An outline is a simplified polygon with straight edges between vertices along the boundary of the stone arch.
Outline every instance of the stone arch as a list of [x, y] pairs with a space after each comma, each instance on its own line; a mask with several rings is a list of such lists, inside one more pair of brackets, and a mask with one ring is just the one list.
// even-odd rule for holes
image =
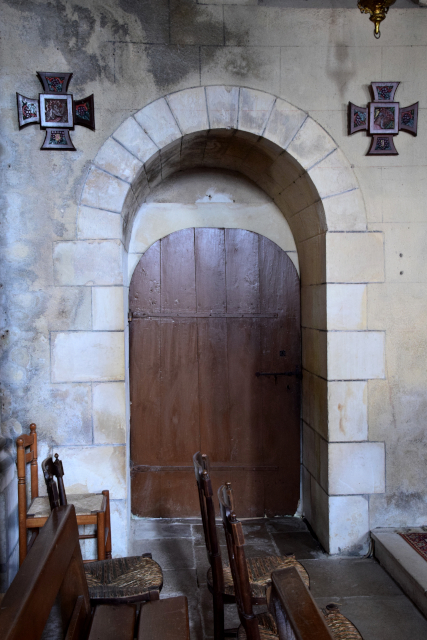
[[[201, 166], [223, 168], [244, 174], [264, 190], [284, 214], [295, 238], [301, 272], [303, 343], [303, 510], [325, 547], [332, 553], [364, 548], [369, 527], [368, 494], [384, 491], [384, 445], [368, 441], [366, 394], [368, 379], [384, 377], [384, 332], [368, 330], [366, 314], [366, 283], [383, 281], [383, 234], [368, 232], [363, 199], [353, 170], [332, 137], [307, 114], [281, 98], [245, 87], [209, 86], [182, 90], [154, 101], [126, 120], [101, 147], [89, 171], [83, 190], [79, 209], [75, 255], [82, 255], [77, 244], [90, 243], [96, 284], [115, 291], [95, 293], [103, 301], [107, 321], [93, 327], [98, 336], [102, 326], [119, 331], [118, 320], [108, 323], [108, 314], [117, 314], [117, 300], [124, 302], [116, 290], [128, 284], [127, 253], [135, 217], [151, 190], [173, 173]], [[126, 375], [119, 366], [104, 378], [99, 372], [97, 380], [121, 380]], [[107, 259], [111, 273], [103, 279], [102, 261]], [[116, 302], [110, 306], [106, 302], [110, 293]]]

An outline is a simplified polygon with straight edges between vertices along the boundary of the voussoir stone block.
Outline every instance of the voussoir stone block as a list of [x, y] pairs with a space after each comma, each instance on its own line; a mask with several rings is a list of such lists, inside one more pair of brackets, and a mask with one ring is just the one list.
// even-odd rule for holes
[[121, 239], [122, 235], [122, 219], [120, 214], [100, 209], [80, 205], [77, 220], [77, 235], [78, 239]]
[[52, 382], [66, 382], [115, 381], [124, 379], [125, 371], [124, 336], [123, 332], [80, 332], [51, 333], [51, 374]]
[[262, 135], [267, 124], [273, 105], [275, 101], [275, 97], [270, 94], [264, 92], [241, 87], [240, 91], [239, 114], [239, 130], [247, 131], [257, 135]]
[[100, 149], [94, 161], [95, 165], [107, 172], [131, 184], [135, 177], [142, 167], [143, 163], [112, 138], [109, 138]]
[[114, 132], [113, 137], [142, 162], [144, 163], [159, 149], [132, 116], [124, 121], [120, 127]]
[[384, 442], [338, 442], [329, 444], [329, 495], [348, 495], [380, 493], [385, 492], [385, 453]]
[[[292, 105], [281, 99], [277, 99], [273, 107], [267, 126], [263, 135], [268, 139], [285, 149], [287, 148], [300, 129], [307, 117], [307, 114]], [[291, 150], [291, 155], [294, 155]]]
[[237, 128], [238, 107], [239, 97], [239, 90], [237, 87], [219, 86], [208, 86], [206, 89], [206, 94], [209, 118], [210, 129], [221, 128]]
[[375, 331], [330, 331], [327, 335], [328, 380], [365, 380], [385, 377], [385, 332]]
[[68, 493], [96, 493], [108, 488], [111, 500], [126, 498], [126, 449], [124, 445], [118, 446], [102, 446], [66, 447], [60, 446], [55, 448], [64, 463], [66, 473]]
[[161, 98], [151, 103], [135, 114], [135, 119], [145, 132], [154, 142], [158, 148], [163, 147], [181, 137], [181, 133], [169, 106], [164, 98]]
[[323, 205], [326, 217], [327, 227], [330, 231], [362, 231], [367, 229], [365, 206], [361, 192], [359, 188], [343, 193], [322, 199]]
[[88, 241], [56, 242], [53, 249], [54, 276], [56, 285], [82, 285], [86, 286], [97, 285], [118, 285], [123, 284], [123, 251], [121, 242], [117, 240], [92, 240]]
[[308, 117], [288, 146], [287, 150], [307, 171], [336, 149], [337, 145], [325, 130], [311, 118]]
[[197, 131], [203, 131], [209, 129], [205, 90], [203, 86], [190, 89], [187, 89], [167, 96], [167, 101], [172, 112], [179, 125], [180, 130], [184, 134], [188, 134]]
[[88, 176], [82, 195], [81, 204], [118, 213], [122, 211], [123, 205], [129, 188], [129, 184], [93, 166]]
[[358, 184], [355, 175], [341, 150], [337, 149], [312, 168], [308, 172], [319, 193], [320, 197], [325, 198], [358, 188]]
[[125, 443], [126, 415], [125, 386], [125, 382], [112, 382], [93, 385], [93, 410], [94, 440], [95, 444], [120, 444]]

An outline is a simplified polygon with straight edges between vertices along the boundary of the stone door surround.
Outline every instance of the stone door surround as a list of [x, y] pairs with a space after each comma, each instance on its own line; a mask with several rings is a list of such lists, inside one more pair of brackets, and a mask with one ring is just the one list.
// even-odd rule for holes
[[[99, 476], [111, 478], [110, 487], [122, 525], [129, 517], [128, 442], [129, 438], [127, 306], [129, 280], [141, 254], [132, 253], [132, 237], [143, 218], [135, 216], [152, 188], [174, 172], [199, 166], [222, 167], [241, 172], [259, 185], [275, 201], [294, 234], [301, 275], [303, 363], [303, 510], [326, 549], [332, 553], [363, 548], [369, 528], [369, 494], [385, 492], [385, 443], [368, 441], [367, 380], [385, 377], [385, 332], [367, 330], [366, 297], [368, 284], [384, 282], [383, 233], [368, 231], [363, 199], [354, 171], [330, 135], [308, 115], [279, 97], [245, 87], [211, 86], [186, 89], [160, 98], [125, 120], [101, 147], [87, 175], [79, 203], [76, 241], [56, 242], [53, 249], [55, 285], [92, 287], [92, 331], [51, 332], [51, 382], [92, 382], [94, 446], [67, 447], [66, 456], [85, 477], [88, 491], [98, 490]], [[147, 246], [173, 230], [189, 226], [184, 220], [166, 232], [163, 224], [151, 230]], [[114, 414], [116, 427], [106, 434], [102, 423]], [[254, 231], [263, 234], [263, 220], [259, 220]], [[92, 459], [102, 466], [102, 472], [94, 470]]]

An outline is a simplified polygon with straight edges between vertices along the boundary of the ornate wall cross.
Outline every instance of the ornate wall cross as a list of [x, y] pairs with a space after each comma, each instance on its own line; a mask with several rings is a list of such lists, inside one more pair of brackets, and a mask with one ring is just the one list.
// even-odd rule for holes
[[400, 82], [371, 82], [374, 101], [369, 103], [367, 107], [359, 107], [350, 102], [348, 111], [349, 119], [349, 135], [361, 131], [367, 131], [372, 137], [371, 145], [366, 155], [398, 155], [393, 138], [401, 131], [405, 131], [415, 136], [417, 135], [418, 110], [418, 102], [404, 108], [400, 108], [400, 104], [394, 101], [394, 95]]
[[42, 129], [47, 131], [41, 150], [76, 150], [71, 140], [69, 132], [77, 125], [83, 126], [95, 131], [94, 104], [93, 94], [80, 100], [74, 100], [73, 95], [67, 93], [68, 85], [73, 75], [72, 73], [49, 72], [36, 72], [42, 85], [45, 93], [41, 93], [38, 98], [32, 99], [17, 93], [17, 101], [19, 129], [32, 124], [39, 124]]

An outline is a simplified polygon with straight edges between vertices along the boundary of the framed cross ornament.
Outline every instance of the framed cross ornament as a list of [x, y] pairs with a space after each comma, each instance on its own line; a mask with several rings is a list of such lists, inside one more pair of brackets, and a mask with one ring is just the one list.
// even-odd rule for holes
[[369, 103], [367, 107], [360, 107], [350, 102], [348, 110], [348, 131], [349, 135], [362, 131], [367, 131], [372, 137], [371, 145], [366, 155], [398, 155], [394, 142], [394, 137], [401, 131], [405, 131], [415, 136], [417, 135], [418, 113], [418, 102], [401, 109], [399, 102], [394, 102], [394, 95], [400, 82], [371, 82], [374, 101]]
[[32, 124], [39, 124], [41, 128], [46, 131], [45, 138], [40, 150], [76, 150], [70, 137], [70, 132], [77, 125], [83, 126], [95, 131], [94, 102], [93, 94], [80, 100], [74, 100], [73, 95], [66, 92], [73, 73], [47, 72], [36, 72], [43, 87], [44, 93], [39, 94], [38, 99], [29, 98], [17, 93], [18, 120], [20, 129]]

